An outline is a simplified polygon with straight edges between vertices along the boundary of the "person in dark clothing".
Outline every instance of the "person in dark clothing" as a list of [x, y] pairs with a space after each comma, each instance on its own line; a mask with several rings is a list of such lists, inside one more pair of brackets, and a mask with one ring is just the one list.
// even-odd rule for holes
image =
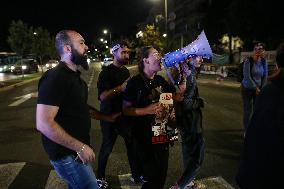
[[255, 99], [256, 97], [260, 92], [262, 88], [265, 84], [267, 80], [268, 74], [268, 68], [266, 60], [264, 59], [264, 55], [265, 51], [263, 43], [257, 43], [254, 45], [254, 49], [252, 57], [246, 59], [244, 63], [243, 70], [243, 79], [241, 83], [241, 93], [243, 104], [243, 121], [244, 129], [245, 133], [249, 123], [252, 114], [254, 110]]
[[155, 116], [158, 112], [163, 116], [164, 107], [159, 103], [160, 93], [171, 93], [176, 90], [161, 76], [156, 73], [161, 70], [161, 57], [157, 50], [150, 46], [141, 49], [138, 66], [139, 70], [139, 74], [131, 78], [128, 83], [124, 94], [123, 105], [123, 111], [124, 115], [129, 116], [129, 120], [136, 124], [133, 127], [133, 135], [135, 146], [138, 152], [142, 166], [143, 174], [146, 181], [142, 186], [143, 189], [163, 189], [163, 188], [167, 174], [169, 150], [169, 141], [166, 134], [165, 127], [161, 124], [156, 125]]
[[[129, 50], [126, 43], [122, 41], [123, 42], [114, 42], [112, 49], [112, 53], [114, 57], [113, 63], [106, 67], [101, 71], [99, 75], [97, 84], [98, 92], [98, 96], [100, 103], [100, 111], [105, 114], [109, 115], [110, 114], [122, 112], [122, 93], [125, 89], [127, 83], [130, 77], [129, 70], [124, 66], [129, 60]], [[97, 175], [98, 177], [98, 182], [101, 188], [107, 188], [108, 185], [105, 178], [105, 171], [107, 164], [108, 159], [117, 138], [118, 134], [122, 136], [125, 142], [127, 150], [128, 160], [130, 165], [132, 176], [137, 182], [141, 174], [138, 170], [137, 166], [139, 165], [135, 160], [132, 143], [131, 125], [125, 124], [122, 116], [112, 123], [105, 121], [101, 121], [101, 130], [103, 139], [100, 150], [99, 154]]]
[[42, 134], [42, 138], [43, 146], [49, 157], [51, 163], [60, 177], [67, 181], [69, 188], [74, 188], [83, 189], [90, 188], [94, 189], [98, 188], [96, 178], [90, 163], [95, 160], [95, 154], [90, 144], [90, 134], [91, 122], [90, 118], [103, 119], [113, 121], [116, 117], [102, 115], [98, 111], [87, 104], [88, 94], [88, 90], [85, 81], [81, 79], [78, 66], [82, 66], [84, 69], [88, 69], [87, 56], [86, 56], [88, 48], [85, 44], [83, 37], [77, 32], [70, 30], [63, 30], [56, 35], [55, 46], [61, 58], [61, 62], [56, 67], [49, 70], [41, 77], [38, 87], [38, 97], [36, 115], [36, 127]]
[[284, 117], [284, 62], [284, 44], [281, 44], [277, 51], [276, 59], [277, 65], [277, 72], [269, 78], [269, 82], [261, 91], [257, 99], [256, 98], [255, 110], [246, 133], [243, 152], [241, 158], [238, 172], [236, 178], [236, 180], [241, 189], [256, 189], [279, 188], [283, 188], [284, 184], [283, 175], [282, 173], [284, 169]]
[[179, 86], [179, 91], [184, 97], [182, 101], [175, 103], [176, 119], [176, 124], [178, 128], [181, 138], [182, 144], [182, 149], [183, 165], [184, 169], [183, 173], [175, 185], [170, 188], [175, 189], [181, 189], [188, 188], [197, 189], [197, 185], [193, 181], [199, 171], [204, 159], [204, 150], [205, 146], [204, 141], [202, 130], [202, 113], [201, 109], [203, 106], [202, 102], [200, 102], [197, 83], [197, 68], [199, 68], [202, 62], [202, 57], [190, 57], [187, 61], [180, 64], [180, 71], [177, 75], [177, 71], [173, 72], [174, 77], [179, 79], [181, 81], [176, 81]]

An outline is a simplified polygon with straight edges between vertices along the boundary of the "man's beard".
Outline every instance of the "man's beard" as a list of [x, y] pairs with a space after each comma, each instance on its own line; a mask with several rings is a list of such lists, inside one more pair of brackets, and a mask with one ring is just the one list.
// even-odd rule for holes
[[74, 64], [79, 65], [84, 69], [87, 70], [89, 69], [89, 66], [87, 60], [87, 56], [83, 54], [79, 54], [77, 50], [73, 48], [72, 47], [71, 54], [72, 52], [71, 59], [71, 60]]
[[117, 58], [117, 62], [121, 65], [124, 65], [128, 63], [129, 59], [125, 59]]

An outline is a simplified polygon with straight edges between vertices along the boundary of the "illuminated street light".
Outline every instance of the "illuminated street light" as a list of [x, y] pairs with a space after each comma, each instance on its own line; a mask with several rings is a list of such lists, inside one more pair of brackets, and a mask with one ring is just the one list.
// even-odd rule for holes
[[164, 38], [168, 36], [167, 35], [165, 32], [163, 35]]
[[100, 38], [100, 41], [103, 42], [105, 40], [102, 38]]
[[111, 32], [109, 30], [105, 29], [104, 28], [103, 32], [106, 36], [109, 32], [109, 40], [111, 43]]

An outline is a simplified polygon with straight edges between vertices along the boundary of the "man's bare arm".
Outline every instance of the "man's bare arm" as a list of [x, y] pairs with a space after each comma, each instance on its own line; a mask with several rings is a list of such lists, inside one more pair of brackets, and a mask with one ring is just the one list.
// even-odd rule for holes
[[56, 143], [57, 143], [65, 147], [77, 152], [80, 152], [80, 157], [83, 162], [85, 162], [90, 161], [95, 159], [95, 155], [92, 149], [88, 146], [70, 135], [61, 127], [58, 124], [54, 119], [57, 113], [58, 113], [59, 107], [55, 106], [40, 104], [37, 105], [36, 118], [36, 126], [39, 131], [48, 138]]

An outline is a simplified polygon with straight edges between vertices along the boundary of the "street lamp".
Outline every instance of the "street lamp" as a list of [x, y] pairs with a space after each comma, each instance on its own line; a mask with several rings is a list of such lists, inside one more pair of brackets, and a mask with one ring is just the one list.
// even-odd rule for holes
[[103, 32], [106, 36], [109, 32], [109, 39], [111, 43], [111, 32], [106, 29], [104, 29]]

